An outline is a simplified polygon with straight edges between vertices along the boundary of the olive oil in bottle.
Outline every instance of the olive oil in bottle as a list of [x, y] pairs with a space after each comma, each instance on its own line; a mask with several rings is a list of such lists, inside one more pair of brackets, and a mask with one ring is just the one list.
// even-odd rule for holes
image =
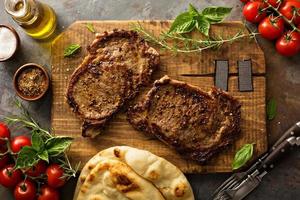
[[56, 16], [54, 10], [49, 6], [43, 3], [33, 0], [5, 0], [5, 9], [12, 17], [24, 30], [27, 34], [33, 38], [38, 39], [46, 39], [54, 33], [56, 26], [57, 21], [56, 20]]

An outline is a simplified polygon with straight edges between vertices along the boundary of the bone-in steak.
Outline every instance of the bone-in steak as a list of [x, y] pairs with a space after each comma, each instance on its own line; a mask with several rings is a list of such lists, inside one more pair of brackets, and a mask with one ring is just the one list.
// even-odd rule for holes
[[235, 99], [223, 91], [213, 88], [210, 93], [204, 92], [197, 87], [186, 84], [186, 83], [170, 79], [167, 75], [154, 83], [154, 87], [150, 90], [143, 101], [128, 110], [128, 120], [133, 126], [139, 130], [156, 137], [175, 149], [184, 156], [200, 163], [204, 163], [216, 153], [220, 151], [225, 147], [232, 143], [234, 139], [240, 132], [240, 103]]
[[89, 128], [102, 128], [105, 124], [128, 100], [136, 95], [140, 87], [148, 83], [151, 78], [151, 75], [159, 63], [159, 55], [153, 48], [149, 47], [145, 41], [139, 37], [137, 33], [133, 31], [115, 30], [113, 32], [97, 35], [96, 38], [88, 48], [88, 54], [85, 58], [82, 63], [72, 74], [67, 90], [67, 99], [69, 104], [78, 116], [83, 119], [83, 136], [95, 136], [86, 131]]

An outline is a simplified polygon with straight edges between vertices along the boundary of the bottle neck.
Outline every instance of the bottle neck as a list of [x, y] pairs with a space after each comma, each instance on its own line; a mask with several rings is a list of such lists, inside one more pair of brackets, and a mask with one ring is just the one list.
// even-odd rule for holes
[[11, 15], [14, 20], [21, 26], [25, 26], [30, 24], [34, 22], [38, 16], [39, 14], [39, 3], [34, 0], [5, 0], [5, 9], [7, 13]]

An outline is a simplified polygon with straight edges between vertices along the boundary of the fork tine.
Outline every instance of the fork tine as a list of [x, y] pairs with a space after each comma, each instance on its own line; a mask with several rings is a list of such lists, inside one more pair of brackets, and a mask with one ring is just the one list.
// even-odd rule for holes
[[223, 189], [225, 190], [232, 189], [236, 187], [240, 184], [240, 181], [236, 181], [231, 184], [227, 186], [228, 187]]
[[224, 182], [214, 191], [213, 196], [214, 196], [218, 193], [224, 188], [222, 187], [226, 187], [224, 186], [232, 182], [233, 180], [234, 182], [235, 176], [236, 175], [233, 175]]
[[226, 189], [229, 186], [238, 182], [235, 177], [236, 176], [233, 176], [231, 177], [224, 182], [221, 186], [217, 188], [213, 194], [214, 195], [215, 195], [221, 191]]
[[221, 198], [220, 196], [220, 200], [230, 200], [231, 198], [227, 193], [223, 192]]

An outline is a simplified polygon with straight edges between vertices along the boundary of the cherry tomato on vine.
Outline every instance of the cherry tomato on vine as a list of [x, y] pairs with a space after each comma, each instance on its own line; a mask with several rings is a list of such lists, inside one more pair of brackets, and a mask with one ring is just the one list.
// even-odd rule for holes
[[284, 20], [281, 18], [274, 17], [270, 15], [261, 21], [258, 27], [258, 30], [262, 37], [269, 40], [273, 40], [278, 38], [283, 34], [284, 28]]
[[8, 165], [6, 166], [0, 170], [0, 184], [5, 187], [10, 188], [15, 187], [22, 179], [22, 172], [19, 170], [14, 170], [14, 165]]
[[241, 2], [246, 3], [250, 0], [240, 0]]
[[[273, 7], [277, 8], [280, 3], [280, 1], [278, 0], [268, 0], [267, 2], [273, 6]], [[253, 0], [256, 1], [265, 2], [265, 0]], [[265, 3], [266, 6], [269, 6], [267, 5], [269, 4]]]
[[268, 4], [269, 2], [273, 7], [277, 8], [280, 3], [281, 3], [280, 0], [268, 0]]
[[36, 165], [32, 167], [28, 170], [25, 172], [28, 176], [35, 177], [42, 176], [40, 175], [45, 174], [47, 167], [47, 163], [45, 161], [41, 160], [36, 164]]
[[[295, 25], [298, 25], [300, 22], [300, 5], [300, 1], [292, 0], [294, 1], [285, 1], [281, 7], [280, 6], [279, 12], [288, 19], [291, 20], [293, 17], [293, 21]], [[294, 12], [295, 14], [297, 11], [297, 13], [294, 17]]]
[[263, 4], [264, 3], [255, 1], [256, 2], [249, 2], [244, 6], [243, 10], [243, 14], [247, 21], [254, 23], [258, 23], [259, 22], [266, 17], [266, 13], [264, 10], [263, 12], [264, 6]]
[[279, 53], [285, 56], [291, 56], [295, 55], [299, 52], [300, 48], [300, 34], [297, 32], [291, 32], [289, 31], [287, 32], [277, 40], [276, 44], [276, 48]]
[[20, 135], [22, 136], [16, 136], [16, 137], [12, 139], [11, 144], [11, 149], [14, 153], [18, 153], [21, 149], [22, 147], [27, 146], [31, 146], [31, 139], [26, 136]]
[[[10, 137], [10, 132], [8, 127], [4, 123], [0, 122], [0, 138], [5, 139], [5, 138], [9, 139]], [[7, 143], [3, 140], [0, 140], [0, 145], [4, 145]]]
[[29, 180], [27, 180], [19, 182], [15, 188], [14, 192], [14, 196], [15, 200], [32, 200], [36, 199], [36, 195], [37, 191], [36, 186], [33, 182]]
[[52, 164], [50, 165], [49, 165], [46, 171], [47, 179], [47, 181], [48, 185], [54, 188], [57, 188], [62, 187], [65, 183], [65, 178], [63, 178], [64, 172], [64, 170], [57, 164]]
[[45, 185], [41, 187], [41, 191], [39, 197], [38, 195], [38, 200], [59, 200], [60, 198], [59, 193], [56, 189], [49, 187], [51, 186]]
[[5, 154], [7, 155], [2, 156], [0, 159], [0, 169], [1, 169], [9, 163], [10, 159], [9, 155]]

